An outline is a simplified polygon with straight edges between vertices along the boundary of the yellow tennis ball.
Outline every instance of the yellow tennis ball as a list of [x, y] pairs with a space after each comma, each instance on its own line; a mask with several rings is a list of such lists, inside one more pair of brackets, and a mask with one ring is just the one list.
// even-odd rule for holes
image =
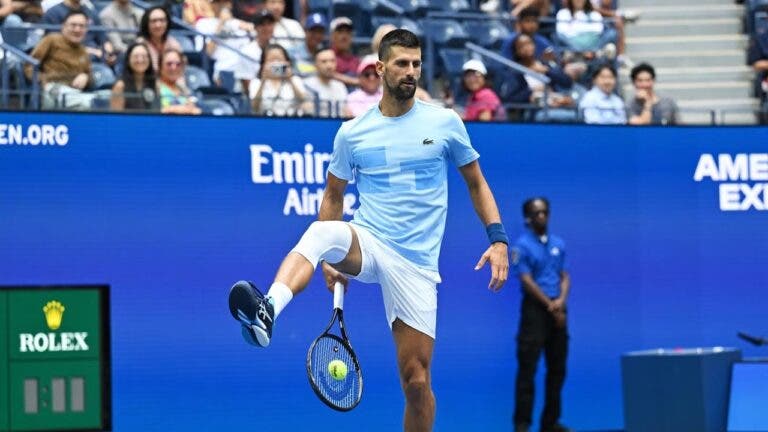
[[343, 380], [347, 376], [348, 370], [346, 365], [343, 361], [336, 359], [329, 362], [328, 366], [328, 370], [333, 379], [339, 380]]

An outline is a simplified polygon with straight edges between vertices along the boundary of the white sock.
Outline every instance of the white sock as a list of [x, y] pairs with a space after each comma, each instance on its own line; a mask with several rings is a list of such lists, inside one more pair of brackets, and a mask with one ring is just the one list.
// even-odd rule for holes
[[275, 319], [293, 298], [293, 293], [287, 285], [279, 282], [274, 282], [271, 286], [266, 296], [271, 298], [274, 309]]

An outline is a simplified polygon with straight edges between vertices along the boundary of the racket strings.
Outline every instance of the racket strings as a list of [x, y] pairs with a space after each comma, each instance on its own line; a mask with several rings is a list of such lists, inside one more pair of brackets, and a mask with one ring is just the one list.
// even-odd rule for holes
[[[352, 353], [340, 340], [329, 336], [324, 336], [318, 339], [310, 356], [312, 377], [323, 397], [341, 409], [350, 408], [356, 405], [361, 394], [361, 385], [360, 372], [355, 366]], [[347, 375], [341, 379], [335, 379], [328, 369], [329, 363], [334, 360], [340, 360], [347, 366]]]

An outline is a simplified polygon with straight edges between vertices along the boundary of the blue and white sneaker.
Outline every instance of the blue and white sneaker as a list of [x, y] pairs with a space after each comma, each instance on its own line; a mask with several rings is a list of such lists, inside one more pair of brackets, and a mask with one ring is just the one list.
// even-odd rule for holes
[[274, 308], [272, 304], [256, 287], [252, 282], [246, 281], [238, 281], [231, 289], [229, 296], [229, 306], [232, 316], [241, 323], [243, 336], [246, 341], [251, 344], [262, 347], [266, 347], [270, 344], [274, 319]]

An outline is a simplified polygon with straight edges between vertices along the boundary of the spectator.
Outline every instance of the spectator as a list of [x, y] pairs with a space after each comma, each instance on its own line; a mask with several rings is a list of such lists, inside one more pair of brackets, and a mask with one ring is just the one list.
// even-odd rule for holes
[[274, 36], [275, 40], [288, 50], [288, 52], [294, 52], [304, 43], [305, 35], [304, 29], [298, 21], [284, 16], [286, 5], [285, 0], [266, 0], [265, 7], [275, 18], [275, 23]]
[[[88, 29], [88, 17], [83, 11], [77, 10], [70, 12], [64, 17], [60, 33], [51, 33], [45, 36], [33, 50], [31, 56], [40, 62], [40, 79], [43, 85], [43, 109], [62, 107], [76, 109], [89, 109], [93, 95], [83, 93], [91, 79], [91, 61], [83, 42]], [[27, 65], [26, 73], [29, 79], [33, 76], [31, 66]]]
[[314, 61], [314, 56], [320, 48], [326, 36], [327, 23], [325, 17], [319, 13], [313, 13], [305, 20], [305, 40], [303, 44], [298, 45], [293, 55], [296, 65], [298, 73], [302, 76], [307, 76], [316, 72]]
[[567, 7], [560, 9], [556, 16], [556, 34], [566, 47], [575, 52], [588, 53], [587, 59], [591, 59], [596, 51], [606, 43], [603, 34], [605, 29], [602, 16], [597, 12], [593, 10], [592, 3], [588, 0], [570, 0]]
[[199, 20], [206, 18], [215, 18], [216, 16], [210, 1], [206, 0], [184, 0], [183, 7], [182, 17], [185, 22], [191, 26], [195, 26]]
[[593, 8], [607, 20], [610, 20], [611, 24], [615, 29], [616, 33], [617, 57], [617, 61], [622, 65], [630, 66], [632, 62], [625, 54], [625, 22], [633, 22], [639, 18], [638, 13], [632, 10], [620, 10], [616, 9], [614, 0], [591, 0]]
[[142, 10], [132, 5], [130, 0], [114, 0], [99, 13], [99, 18], [104, 26], [119, 29], [132, 29], [136, 32], [112, 32], [107, 34], [107, 38], [111, 43], [114, 49], [118, 54], [125, 53], [127, 49], [135, 40], [142, 14]]
[[330, 22], [331, 38], [331, 46], [336, 55], [337, 63], [337, 73], [336, 78], [349, 86], [358, 86], [357, 72], [360, 64], [360, 59], [352, 52], [352, 41], [354, 29], [352, 20], [347, 17], [338, 17]]
[[629, 124], [636, 125], [660, 124], [667, 125], [678, 124], [678, 108], [676, 102], [672, 99], [668, 97], [660, 96], [654, 91], [655, 77], [655, 71], [653, 67], [646, 63], [641, 63], [633, 68], [630, 75], [635, 89], [635, 96], [627, 102], [627, 109], [629, 117]]
[[748, 62], [756, 73], [756, 79], [760, 86], [756, 90], [763, 103], [762, 107], [763, 111], [759, 119], [761, 124], [768, 122], [768, 31], [761, 31], [754, 34], [751, 39], [748, 51]]
[[310, 77], [305, 80], [305, 86], [315, 94], [315, 105], [317, 116], [322, 117], [341, 117], [344, 110], [344, 104], [348, 93], [345, 85], [334, 78], [335, 74], [336, 64], [335, 53], [329, 48], [323, 48], [315, 54], [315, 66], [318, 73], [314, 76]]
[[514, 59], [514, 42], [519, 34], [524, 34], [532, 38], [535, 46], [535, 56], [539, 61], [548, 62], [556, 59], [554, 47], [551, 41], [539, 33], [540, 24], [539, 21], [539, 10], [529, 7], [520, 12], [515, 23], [515, 30], [503, 41], [501, 49], [501, 54], [510, 59]]
[[160, 70], [159, 65], [159, 60], [160, 54], [168, 50], [182, 51], [180, 43], [174, 38], [168, 34], [170, 29], [170, 16], [164, 8], [156, 6], [146, 10], [141, 18], [139, 34], [137, 41], [145, 43], [150, 51], [150, 56], [154, 70]]
[[[42, 23], [47, 24], [63, 24], [64, 20], [71, 12], [78, 11], [83, 13], [88, 19], [90, 25], [100, 26], [101, 24], [98, 16], [92, 8], [82, 3], [81, 0], [65, 0], [53, 6], [45, 12], [42, 19]], [[117, 61], [117, 56], [112, 45], [101, 32], [88, 32], [83, 41], [87, 51], [94, 59], [104, 61], [112, 67]]]
[[155, 73], [152, 67], [148, 47], [142, 43], [134, 43], [127, 48], [121, 78], [115, 82], [112, 88], [110, 107], [113, 111], [132, 110], [148, 111], [157, 107], [156, 82]]
[[[536, 59], [533, 39], [525, 34], [519, 34], [513, 43], [515, 53], [512, 60], [538, 73], [546, 76], [551, 80], [549, 85], [532, 75], [528, 75], [512, 70], [506, 73], [501, 89], [502, 99], [506, 102], [521, 104], [532, 103], [538, 105], [546, 105], [551, 108], [567, 108], [563, 111], [547, 110], [550, 116], [556, 115], [560, 121], [568, 121], [575, 118], [575, 114], [567, 109], [576, 105], [572, 97], [566, 94], [573, 86], [573, 81], [555, 62], [543, 63]], [[548, 97], [547, 101], [543, 99], [546, 93]]]
[[358, 74], [360, 85], [358, 89], [350, 93], [346, 100], [346, 117], [356, 117], [362, 114], [372, 107], [378, 104], [382, 97], [383, 93], [381, 76], [377, 70], [377, 56], [370, 55], [363, 58], [358, 68]]
[[20, 26], [23, 22], [22, 18], [14, 14], [15, 8], [12, 0], [0, 0], [0, 29], [4, 28]]
[[182, 52], [173, 48], [168, 48], [162, 52], [158, 60], [160, 65], [159, 78], [157, 85], [160, 102], [161, 112], [171, 114], [201, 114], [201, 110], [196, 104], [197, 100], [183, 83], [183, 79], [185, 71], [186, 59]]
[[488, 85], [486, 80], [487, 70], [484, 64], [479, 60], [473, 60], [466, 61], [462, 67], [463, 73], [462, 81], [464, 90], [468, 92], [470, 96], [464, 110], [463, 120], [480, 121], [503, 120], [505, 116], [500, 99]]
[[398, 28], [392, 24], [386, 23], [379, 26], [375, 31], [371, 39], [371, 54], [378, 56], [379, 46], [384, 36], [388, 33]]
[[250, 82], [250, 94], [253, 110], [257, 114], [271, 116], [301, 116], [312, 111], [312, 104], [301, 78], [293, 74], [290, 57], [285, 48], [278, 44], [269, 44], [262, 52], [261, 63], [258, 78]]
[[267, 10], [262, 10], [253, 18], [253, 22], [256, 32], [256, 39], [247, 44], [243, 48], [241, 52], [254, 60], [245, 59], [241, 57], [241, 62], [239, 67], [235, 74], [235, 78], [241, 81], [243, 90], [249, 89], [250, 83], [256, 79], [261, 68], [261, 61], [263, 50], [272, 42], [272, 38], [276, 21], [273, 15]]
[[31, 23], [37, 23], [41, 21], [44, 13], [41, 2], [40, 0], [12, 0], [13, 12], [16, 15], [24, 22]]
[[617, 79], [616, 71], [608, 65], [601, 65], [595, 71], [593, 75], [593, 88], [583, 96], [579, 105], [579, 109], [583, 114], [585, 123], [592, 124], [626, 124], [627, 121], [624, 103], [620, 97], [614, 93]]

